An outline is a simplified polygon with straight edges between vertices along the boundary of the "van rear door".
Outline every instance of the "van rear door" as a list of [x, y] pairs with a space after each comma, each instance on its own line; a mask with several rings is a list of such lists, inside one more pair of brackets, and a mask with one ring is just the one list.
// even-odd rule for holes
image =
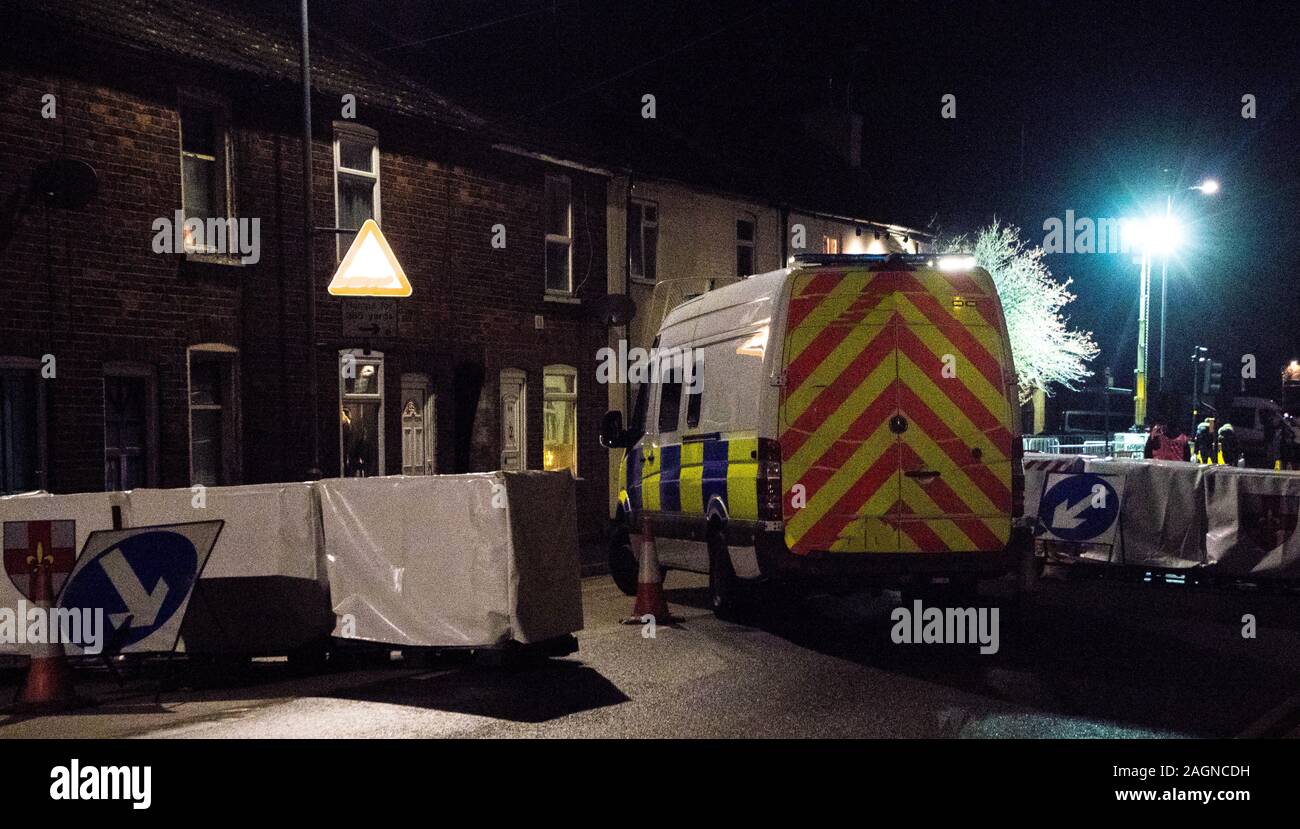
[[989, 280], [967, 275], [920, 269], [901, 281], [896, 299], [899, 414], [907, 425], [899, 435], [902, 473], [898, 519], [902, 552], [998, 551], [1009, 542], [1012, 519], [1012, 413], [1007, 387], [1012, 380], [1009, 355], [1005, 351], [1000, 308]]
[[792, 282], [784, 354], [780, 431], [787, 547], [793, 552], [929, 552], [1001, 550], [1009, 538], [1011, 522], [1011, 408], [1006, 392], [1009, 373], [1000, 310], [989, 279], [928, 270], [910, 271], [825, 270], [796, 274]]
[[813, 551], [898, 552], [899, 532], [891, 519], [900, 495], [900, 448], [889, 424], [898, 407], [895, 302], [889, 279], [864, 271], [844, 273], [832, 270], [797, 274], [792, 281], [783, 354], [784, 369], [779, 420], [787, 548], [798, 555]]

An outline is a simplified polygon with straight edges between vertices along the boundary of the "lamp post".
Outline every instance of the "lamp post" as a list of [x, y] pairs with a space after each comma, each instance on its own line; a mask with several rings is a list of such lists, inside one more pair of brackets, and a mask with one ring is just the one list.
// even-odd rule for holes
[[[1167, 287], [1167, 277], [1168, 257], [1167, 253], [1162, 259], [1160, 322], [1158, 376], [1158, 389], [1164, 392], [1165, 370]], [[1216, 179], [1207, 179], [1199, 184], [1186, 189], [1199, 191], [1204, 195], [1215, 195], [1221, 187]], [[1167, 222], [1173, 222], [1172, 207], [1172, 192], [1167, 194], [1165, 218]]]
[[[1167, 286], [1168, 255], [1182, 242], [1182, 228], [1172, 211], [1172, 192], [1166, 197], [1166, 209], [1164, 215], [1131, 224], [1141, 246], [1139, 298], [1138, 345], [1134, 394], [1134, 429], [1139, 430], [1145, 428], [1147, 419], [1148, 389], [1149, 312], [1151, 285], [1152, 255], [1157, 252], [1162, 256], [1161, 306], [1160, 315], [1160, 345], [1158, 370], [1159, 388], [1163, 391], [1166, 332]], [[1210, 196], [1220, 190], [1218, 182], [1208, 178], [1200, 184], [1188, 188]]]

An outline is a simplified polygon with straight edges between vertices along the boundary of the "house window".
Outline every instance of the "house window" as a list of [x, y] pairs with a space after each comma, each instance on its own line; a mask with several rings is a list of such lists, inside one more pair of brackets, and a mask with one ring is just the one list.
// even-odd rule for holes
[[156, 380], [151, 367], [125, 364], [110, 364], [105, 367], [104, 388], [104, 453], [105, 491], [128, 490], [157, 484]]
[[189, 407], [191, 484], [226, 485], [239, 483], [241, 471], [239, 437], [239, 406], [236, 349], [222, 345], [193, 346], [189, 351]]
[[656, 203], [637, 200], [633, 200], [630, 206], [629, 229], [629, 270], [631, 278], [638, 281], [655, 282], [657, 278], [658, 211]]
[[346, 477], [364, 477], [384, 475], [384, 425], [383, 410], [384, 398], [383, 353], [360, 349], [340, 350], [340, 440], [341, 476]]
[[23, 358], [0, 358], [0, 494], [28, 491], [45, 488], [43, 438], [44, 401], [37, 361]]
[[736, 219], [736, 275], [741, 276], [747, 276], [754, 273], [754, 254], [756, 221], [753, 217]]
[[[379, 152], [376, 131], [357, 125], [335, 123], [333, 148], [335, 181], [336, 227], [358, 231], [368, 218], [380, 222]], [[337, 234], [336, 251], [341, 258], [352, 242], [356, 234]]]
[[823, 238], [823, 252], [827, 254], [840, 254], [840, 241], [838, 237], [826, 235]]
[[548, 292], [572, 294], [572, 210], [571, 185], [567, 176], [547, 175], [545, 181], [545, 285]]
[[572, 366], [552, 365], [544, 367], [543, 382], [543, 452], [544, 469], [550, 471], [567, 469], [577, 476], [577, 372]]
[[[205, 220], [212, 219], [227, 219], [233, 215], [230, 181], [228, 122], [227, 109], [221, 104], [184, 97], [179, 105], [182, 181], [182, 205], [185, 218]], [[187, 251], [218, 252], [218, 240], [195, 236], [193, 228], [185, 227], [184, 240]]]

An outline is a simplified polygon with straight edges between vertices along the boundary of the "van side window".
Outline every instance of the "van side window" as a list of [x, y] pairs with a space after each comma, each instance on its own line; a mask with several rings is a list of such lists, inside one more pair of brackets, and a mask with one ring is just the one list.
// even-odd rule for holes
[[680, 374], [675, 373], [660, 380], [660, 388], [658, 430], [661, 434], [675, 432], [678, 427], [680, 411], [680, 402], [683, 383]]
[[628, 432], [635, 436], [634, 440], [639, 440], [644, 434], [647, 408], [652, 388], [650, 384], [644, 383], [636, 387], [631, 419], [627, 427]]
[[692, 375], [688, 377], [689, 383], [687, 387], [687, 427], [692, 428], [699, 425], [701, 413], [703, 382], [703, 360], [695, 360]]

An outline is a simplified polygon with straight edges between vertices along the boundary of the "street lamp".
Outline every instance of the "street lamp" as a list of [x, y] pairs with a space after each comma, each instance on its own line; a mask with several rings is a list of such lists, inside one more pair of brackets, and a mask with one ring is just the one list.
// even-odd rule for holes
[[[1140, 297], [1137, 364], [1134, 395], [1135, 413], [1134, 427], [1144, 428], [1146, 424], [1148, 393], [1147, 363], [1151, 269], [1152, 253], [1160, 253], [1162, 260], [1158, 386], [1163, 391], [1166, 336], [1167, 283], [1168, 256], [1183, 242], [1184, 234], [1181, 224], [1172, 212], [1173, 194], [1169, 192], [1166, 199], [1166, 209], [1163, 216], [1150, 217], [1130, 225], [1141, 248]], [[1215, 179], [1207, 179], [1187, 189], [1210, 195], [1217, 193], [1221, 187]]]

